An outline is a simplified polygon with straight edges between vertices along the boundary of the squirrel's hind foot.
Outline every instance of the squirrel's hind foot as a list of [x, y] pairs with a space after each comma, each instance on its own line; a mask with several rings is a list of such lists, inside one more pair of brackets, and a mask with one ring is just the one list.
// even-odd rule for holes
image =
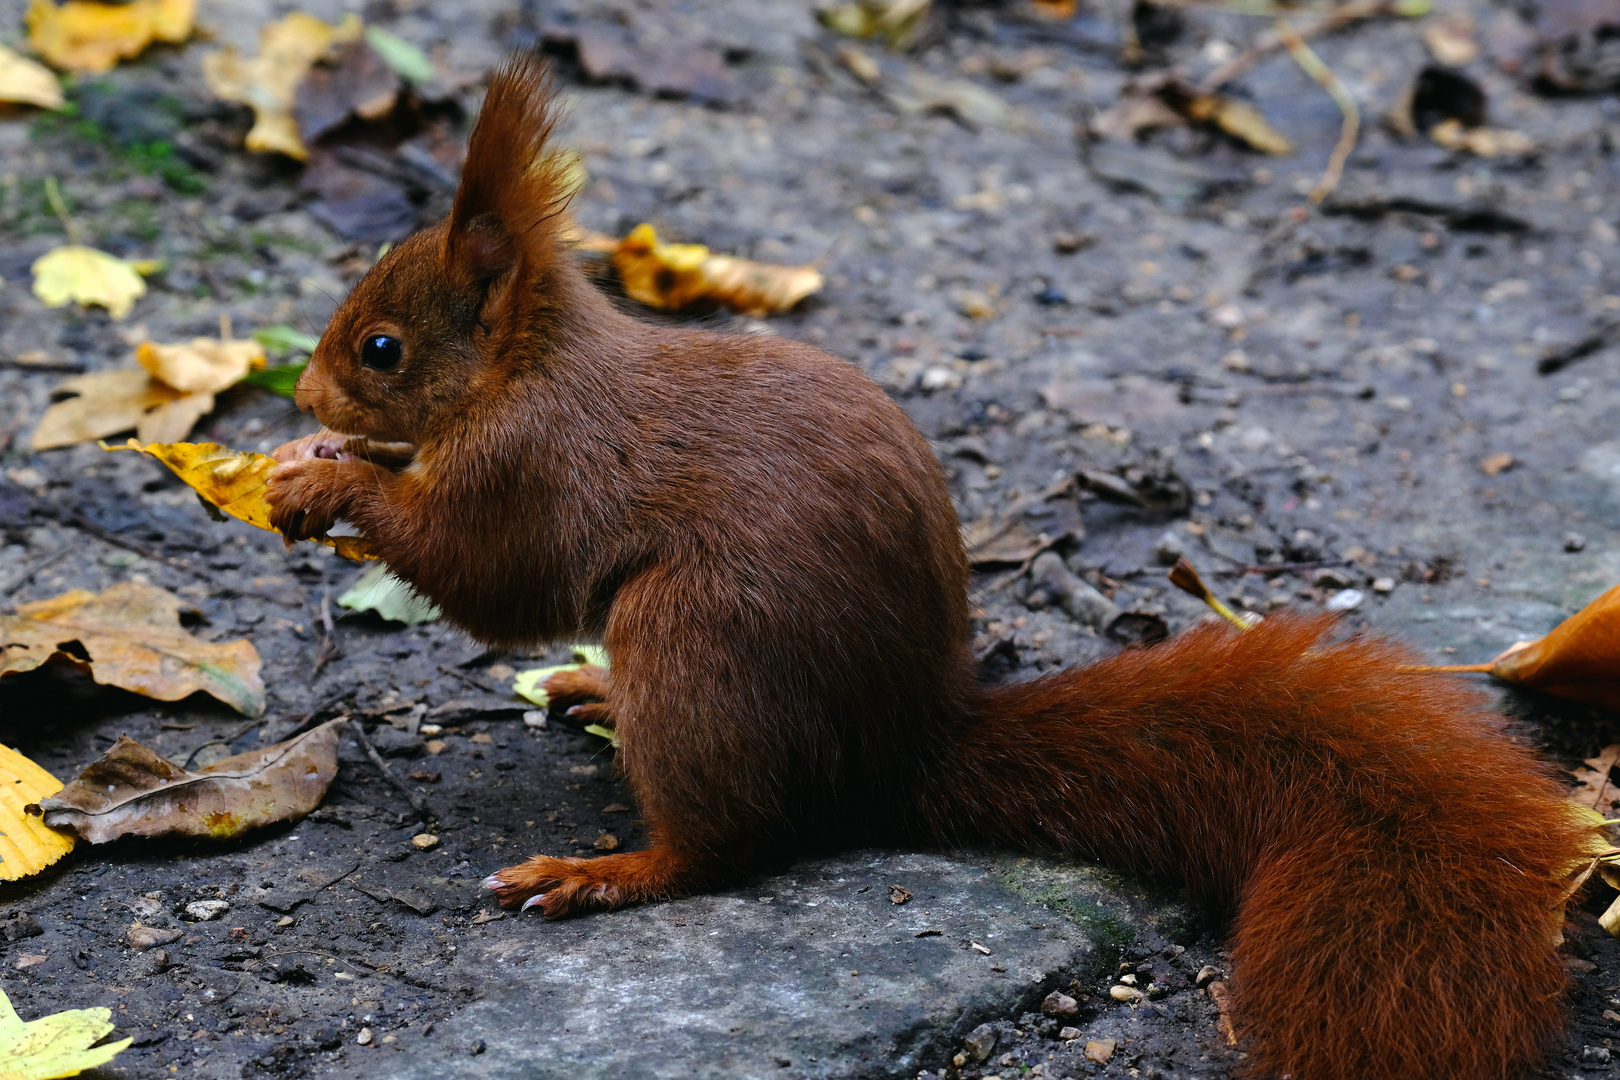
[[653, 848], [649, 850], [587, 859], [534, 856], [522, 863], [496, 872], [484, 881], [484, 885], [496, 893], [502, 907], [540, 907], [547, 919], [565, 918], [594, 911], [612, 910], [626, 905], [682, 895], [703, 886], [709, 877], [697, 866], [670, 848]]

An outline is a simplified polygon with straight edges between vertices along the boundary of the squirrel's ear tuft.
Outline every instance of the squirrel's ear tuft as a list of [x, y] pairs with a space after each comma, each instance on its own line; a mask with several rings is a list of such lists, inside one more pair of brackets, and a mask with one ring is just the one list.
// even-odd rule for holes
[[559, 119], [556, 95], [548, 67], [535, 55], [519, 55], [496, 70], [470, 138], [466, 161], [450, 217], [446, 251], [447, 266], [477, 282], [503, 274], [530, 255], [543, 255], [556, 243], [554, 221], [565, 209], [569, 195], [566, 159], [547, 152], [547, 142]]

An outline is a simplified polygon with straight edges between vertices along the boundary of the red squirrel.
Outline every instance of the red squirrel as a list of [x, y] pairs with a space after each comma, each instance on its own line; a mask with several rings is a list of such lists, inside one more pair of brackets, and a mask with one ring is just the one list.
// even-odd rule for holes
[[967, 564], [947, 487], [929, 445], [897, 405], [851, 364], [796, 341], [645, 324], [618, 310], [577, 267], [567, 243], [563, 171], [546, 146], [558, 114], [542, 64], [519, 57], [492, 77], [450, 217], [390, 250], [337, 309], [296, 389], [327, 430], [281, 448], [268, 498], [288, 540], [322, 535], [340, 518], [358, 527], [389, 566], [476, 638], [500, 647], [595, 637], [613, 664], [552, 680], [550, 690], [616, 724], [620, 762], [650, 831], [647, 850], [584, 859], [539, 855], [488, 878], [500, 901], [562, 917], [714, 889], [787, 852], [871, 844], [994, 845], [1068, 853], [1171, 881], [1232, 917], [1232, 996], [1249, 1075], [1314, 1080], [1465, 1080], [1513, 1077], [1540, 1059], [1560, 1029], [1564, 970], [1555, 952], [1564, 884], [1588, 840], [1549, 769], [1505, 734], [1477, 694], [1446, 678], [1404, 672], [1411, 656], [1385, 641], [1337, 637], [1329, 620], [1279, 614], [1246, 633], [1201, 625], [1162, 645], [1013, 685], [981, 686], [971, 662]]

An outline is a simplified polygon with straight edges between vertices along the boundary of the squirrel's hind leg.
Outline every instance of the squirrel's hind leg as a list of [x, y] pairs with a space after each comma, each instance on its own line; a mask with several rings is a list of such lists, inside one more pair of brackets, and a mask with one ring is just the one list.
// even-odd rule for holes
[[522, 909], [538, 905], [548, 919], [564, 918], [597, 910], [612, 910], [626, 905], [681, 896], [706, 887], [717, 879], [715, 862], [685, 853], [672, 846], [657, 844], [643, 851], [591, 858], [562, 858], [538, 855], [488, 877], [483, 885], [496, 892], [502, 907], [521, 905]]
[[608, 673], [606, 669], [593, 665], [585, 665], [576, 669], [560, 671], [547, 678], [541, 685], [548, 695], [550, 709], [566, 712], [567, 722], [578, 725], [593, 724], [608, 728], [614, 727], [613, 714], [605, 699], [608, 695]]

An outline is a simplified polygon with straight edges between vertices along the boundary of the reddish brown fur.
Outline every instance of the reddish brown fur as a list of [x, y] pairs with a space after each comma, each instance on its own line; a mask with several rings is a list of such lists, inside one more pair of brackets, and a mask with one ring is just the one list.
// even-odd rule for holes
[[[817, 846], [893, 841], [1005, 844], [1073, 852], [1186, 883], [1195, 896], [1235, 912], [1234, 984], [1252, 1071], [1304, 1079], [1509, 1078], [1533, 1061], [1557, 1028], [1562, 974], [1551, 944], [1560, 876], [1578, 856], [1582, 836], [1546, 770], [1492, 727], [1478, 700], [1446, 681], [1400, 674], [1401, 652], [1378, 642], [1327, 643], [1325, 622], [1276, 617], [1249, 634], [1199, 628], [1166, 645], [1016, 686], [981, 690], [969, 676], [966, 568], [950, 500], [928, 445], [894, 403], [851, 366], [800, 343], [648, 326], [618, 313], [574, 268], [549, 224], [559, 202], [554, 168], [532, 168], [553, 116], [541, 68], [519, 60], [497, 75], [473, 140], [455, 213], [385, 256], [336, 313], [299, 388], [299, 403], [355, 443], [329, 433], [285, 447], [272, 489], [277, 524], [292, 537], [321, 533], [340, 517], [357, 524], [391, 567], [477, 637], [503, 645], [598, 634], [612, 655], [612, 671], [553, 682], [564, 702], [600, 697], [623, 742], [619, 759], [650, 827], [649, 850], [588, 860], [536, 857], [492, 879], [505, 904], [536, 898], [551, 918], [711, 888], [769, 857]], [[375, 373], [357, 363], [360, 341], [380, 332], [405, 343], [399, 369]], [[414, 444], [414, 460], [365, 461], [373, 440]]]

